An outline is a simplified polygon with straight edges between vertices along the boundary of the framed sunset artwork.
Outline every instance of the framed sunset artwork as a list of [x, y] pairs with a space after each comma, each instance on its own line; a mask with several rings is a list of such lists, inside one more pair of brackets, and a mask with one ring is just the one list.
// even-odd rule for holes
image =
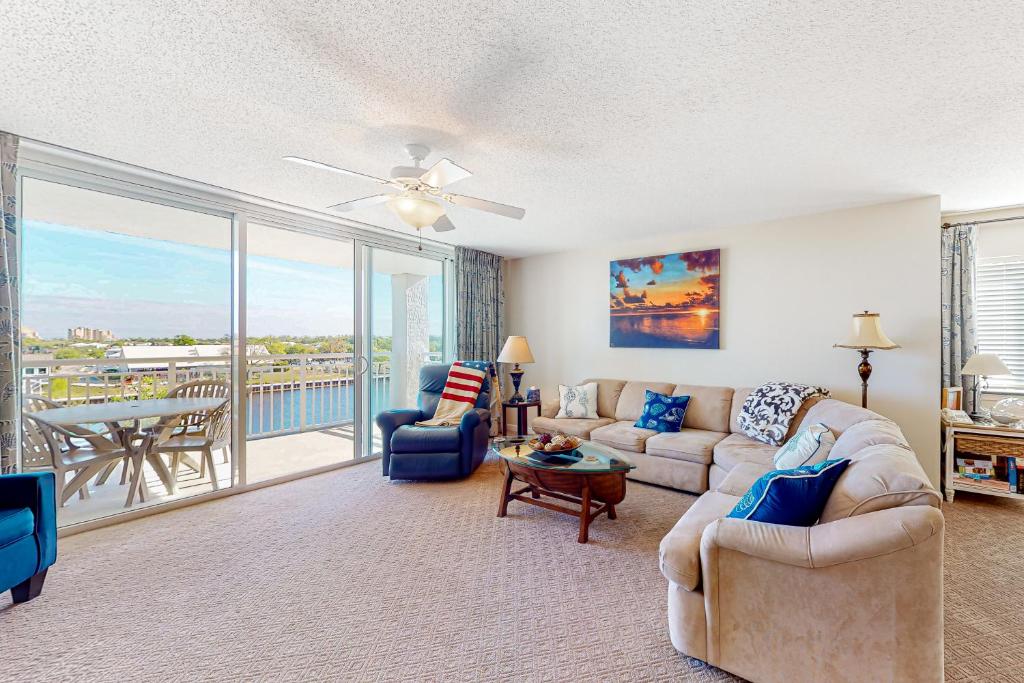
[[718, 249], [610, 261], [610, 347], [618, 347], [719, 349], [720, 289], [721, 265]]

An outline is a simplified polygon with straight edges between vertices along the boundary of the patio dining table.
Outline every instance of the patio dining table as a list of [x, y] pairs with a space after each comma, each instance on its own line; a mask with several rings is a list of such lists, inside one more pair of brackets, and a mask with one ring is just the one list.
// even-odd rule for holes
[[142, 502], [149, 497], [145, 478], [142, 474], [144, 460], [148, 461], [170, 494], [174, 494], [177, 485], [161, 455], [150, 451], [151, 436], [147, 436], [139, 443], [135, 444], [142, 420], [174, 418], [190, 414], [214, 411], [226, 402], [226, 398], [163, 398], [78, 405], [60, 408], [45, 409], [32, 413], [33, 418], [64, 428], [75, 426], [87, 428], [95, 424], [109, 424], [115, 429], [133, 464], [133, 471], [125, 507], [130, 507], [137, 495]]

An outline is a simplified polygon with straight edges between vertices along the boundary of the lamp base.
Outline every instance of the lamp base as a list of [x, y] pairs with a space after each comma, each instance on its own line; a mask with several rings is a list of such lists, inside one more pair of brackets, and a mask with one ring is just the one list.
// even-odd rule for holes
[[517, 363], [511, 371], [510, 369], [510, 375], [513, 383], [514, 393], [508, 400], [508, 402], [513, 404], [522, 403], [526, 400], [520, 392], [520, 386], [524, 372]]

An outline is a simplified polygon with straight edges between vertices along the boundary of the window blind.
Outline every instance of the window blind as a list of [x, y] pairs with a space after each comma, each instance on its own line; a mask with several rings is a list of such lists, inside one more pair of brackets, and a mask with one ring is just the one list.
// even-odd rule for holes
[[997, 354], [1011, 371], [1012, 376], [989, 377], [989, 390], [1024, 393], [1024, 256], [1007, 256], [1003, 257], [979, 258], [976, 265], [976, 327], [979, 352]]

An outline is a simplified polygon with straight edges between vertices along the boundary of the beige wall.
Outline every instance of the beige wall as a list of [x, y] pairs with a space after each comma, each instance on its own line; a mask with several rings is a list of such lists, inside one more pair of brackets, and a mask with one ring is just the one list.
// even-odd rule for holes
[[[526, 334], [538, 363], [526, 367], [525, 384], [539, 384], [545, 399], [557, 398], [557, 384], [598, 376], [748, 387], [769, 380], [787, 380], [825, 385], [835, 397], [859, 404], [858, 356], [854, 351], [831, 348], [848, 334], [853, 313], [867, 308], [881, 313], [884, 329], [903, 349], [874, 353], [869, 407], [899, 422], [929, 474], [937, 484], [939, 471], [938, 405], [940, 377], [939, 322], [939, 198], [927, 198], [724, 229], [642, 238], [642, 226], [623, 225], [624, 238], [618, 245], [511, 260], [506, 281], [507, 334]], [[711, 248], [722, 248], [721, 350], [629, 349], [609, 347], [609, 264], [611, 260]]]

